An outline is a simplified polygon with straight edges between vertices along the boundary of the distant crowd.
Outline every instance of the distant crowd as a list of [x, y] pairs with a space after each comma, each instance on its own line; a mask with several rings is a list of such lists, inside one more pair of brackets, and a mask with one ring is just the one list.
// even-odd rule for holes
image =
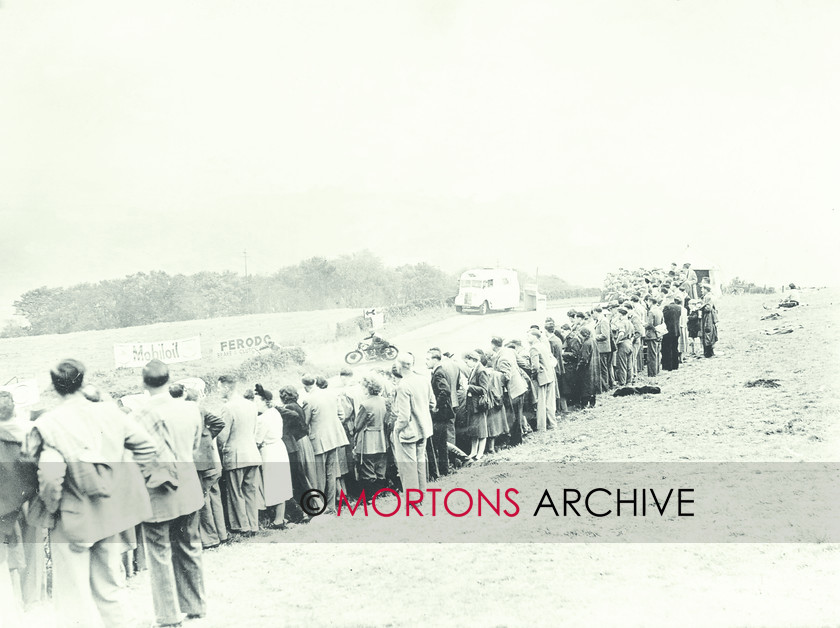
[[655, 384], [660, 368], [672, 370], [697, 353], [694, 342], [699, 342], [706, 357], [712, 357], [717, 339], [717, 311], [710, 285], [693, 281], [689, 273], [619, 273], [610, 279], [611, 299], [587, 311], [569, 310], [565, 322], [547, 318], [517, 338], [491, 337], [487, 346], [457, 355], [432, 346], [423, 357], [426, 369], [412, 353], [401, 353], [391, 367], [357, 374], [346, 368], [332, 385], [323, 376], [304, 375], [299, 384], [273, 390], [223, 374], [215, 383], [225, 403], [213, 406], [200, 379], [171, 383], [168, 365], [153, 359], [141, 373], [147, 399], [132, 410], [85, 383], [85, 367], [71, 358], [56, 365], [49, 374], [62, 402], [25, 424], [15, 417], [11, 396], [0, 392], [0, 615], [17, 620], [16, 609], [42, 600], [45, 588], [43, 543], [48, 539], [52, 574], [52, 598], [60, 621], [73, 626], [127, 626], [120, 594], [127, 576], [148, 568], [157, 626], [172, 626], [207, 615], [202, 553], [268, 529], [282, 529], [308, 521], [313, 509], [301, 506], [306, 495], [315, 495], [315, 511], [336, 512], [342, 497], [371, 500], [382, 491], [425, 490], [427, 482], [520, 443], [535, 431], [556, 429], [566, 413], [594, 407], [598, 395], [642, 382]]

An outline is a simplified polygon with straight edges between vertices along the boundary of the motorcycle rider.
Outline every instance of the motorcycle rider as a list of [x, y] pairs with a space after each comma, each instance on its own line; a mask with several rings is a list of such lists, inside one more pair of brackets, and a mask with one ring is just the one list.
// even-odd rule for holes
[[381, 354], [390, 344], [389, 342], [377, 334], [375, 330], [372, 330], [370, 336], [364, 339], [370, 342], [370, 350], [375, 354]]

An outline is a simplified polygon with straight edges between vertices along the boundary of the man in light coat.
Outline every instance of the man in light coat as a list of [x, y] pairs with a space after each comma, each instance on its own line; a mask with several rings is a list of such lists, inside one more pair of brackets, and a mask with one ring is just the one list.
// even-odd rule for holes
[[[205, 501], [199, 515], [199, 526], [203, 549], [211, 549], [229, 541], [229, 537], [226, 526], [219, 483], [222, 473], [222, 466], [215, 437], [225, 428], [224, 420], [199, 405], [199, 409], [203, 418], [204, 426], [199, 447], [194, 453], [196, 466], [202, 486]], [[183, 399], [188, 402], [198, 403], [200, 393], [192, 388], [184, 391]], [[172, 395], [172, 386], [169, 391]]]
[[338, 498], [337, 491], [339, 472], [339, 450], [349, 444], [342, 422], [344, 417], [336, 395], [326, 391], [328, 384], [325, 378], [319, 376], [307, 399], [307, 404], [304, 409], [310, 432], [309, 435], [315, 456], [316, 466], [317, 488], [323, 492], [327, 500], [327, 508], [330, 513], [337, 508]]
[[404, 491], [412, 488], [426, 491], [426, 439], [433, 435], [431, 412], [436, 409], [429, 378], [414, 371], [414, 356], [410, 353], [403, 353], [396, 359], [395, 366], [401, 377], [398, 385], [394, 404], [396, 416], [392, 437], [395, 458]]
[[153, 473], [158, 451], [152, 437], [142, 427], [110, 403], [91, 403], [80, 393], [86, 371], [80, 362], [69, 358], [59, 363], [50, 373], [54, 389], [61, 397], [61, 404], [37, 418], [28, 439], [28, 450], [38, 458], [39, 495], [29, 514], [40, 512], [42, 516], [36, 523], [49, 528], [52, 565], [53, 600], [60, 623], [68, 626], [119, 627], [129, 625], [121, 599], [122, 574], [120, 533], [149, 518], [152, 512], [146, 485], [152, 487], [162, 480]]
[[528, 333], [530, 368], [532, 378], [536, 386], [537, 406], [536, 431], [544, 431], [548, 426], [553, 427], [556, 423], [553, 410], [549, 413], [549, 405], [554, 406], [547, 397], [552, 393], [555, 380], [555, 370], [551, 362], [550, 348], [546, 347], [540, 331], [532, 328]]
[[148, 431], [156, 442], [161, 461], [172, 463], [175, 473], [171, 484], [149, 489], [153, 514], [144, 521], [143, 530], [157, 624], [161, 626], [180, 626], [183, 613], [189, 618], [202, 618], [206, 614], [201, 541], [199, 526], [201, 509], [204, 505], [204, 495], [194, 459], [194, 451], [199, 449], [204, 427], [202, 417], [197, 404], [174, 399], [169, 392], [169, 368], [159, 360], [152, 360], [143, 369], [143, 383], [150, 396], [148, 402], [133, 414], [138, 423]]
[[262, 460], [256, 444], [256, 429], [257, 413], [256, 406], [237, 392], [238, 387], [236, 378], [231, 375], [224, 375], [219, 378], [219, 384], [226, 401], [221, 414], [226, 427], [216, 436], [221, 449], [223, 473], [226, 484], [226, 500], [231, 529], [246, 536], [254, 536], [258, 530], [258, 503], [257, 490], [259, 479], [259, 470]]

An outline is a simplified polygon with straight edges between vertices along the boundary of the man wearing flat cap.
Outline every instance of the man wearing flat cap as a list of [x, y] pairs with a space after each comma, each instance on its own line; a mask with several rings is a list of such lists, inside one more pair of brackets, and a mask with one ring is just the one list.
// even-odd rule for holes
[[555, 324], [554, 319], [549, 317], [545, 323], [545, 330], [549, 343], [550, 352], [555, 361], [555, 383], [552, 390], [555, 400], [553, 411], [559, 410], [564, 413], [568, 411], [566, 399], [561, 390], [561, 379], [564, 373], [564, 367], [562, 359], [563, 349], [563, 338], [555, 329]]

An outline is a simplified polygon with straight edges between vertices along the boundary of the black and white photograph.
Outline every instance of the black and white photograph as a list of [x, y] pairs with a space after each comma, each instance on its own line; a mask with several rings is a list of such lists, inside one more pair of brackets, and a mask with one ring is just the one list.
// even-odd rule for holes
[[0, 628], [249, 628], [280, 626], [812, 627], [840, 625], [840, 197], [840, 3], [833, 0], [254, 0], [116, 1], [0, 0]]

